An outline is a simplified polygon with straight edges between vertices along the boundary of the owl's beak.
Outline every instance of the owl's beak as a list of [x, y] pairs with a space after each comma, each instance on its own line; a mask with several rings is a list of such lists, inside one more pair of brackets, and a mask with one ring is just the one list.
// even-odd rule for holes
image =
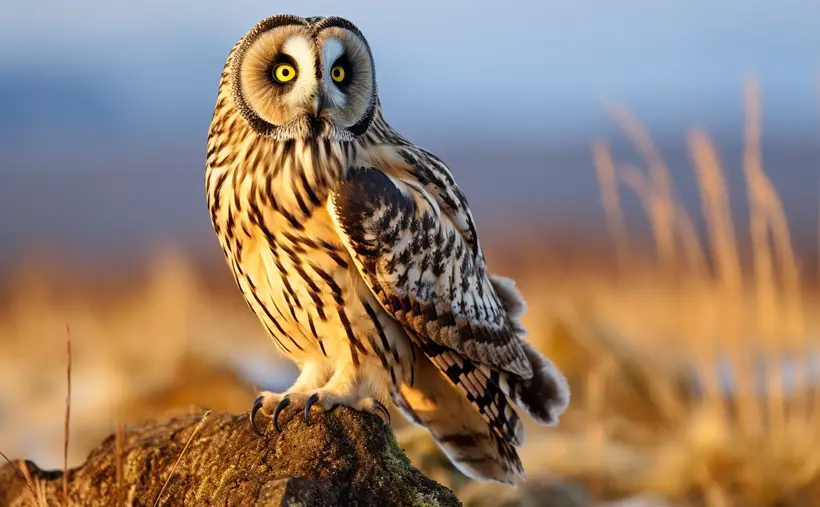
[[314, 97], [313, 106], [313, 116], [318, 118], [323, 106], [323, 97], [321, 92]]

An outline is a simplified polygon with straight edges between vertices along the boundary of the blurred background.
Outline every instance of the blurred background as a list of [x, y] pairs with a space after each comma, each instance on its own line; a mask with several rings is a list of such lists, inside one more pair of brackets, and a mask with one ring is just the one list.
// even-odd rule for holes
[[557, 429], [530, 428], [522, 453], [529, 480], [519, 491], [466, 481], [451, 469], [422, 432], [395, 425], [400, 438], [416, 464], [457, 491], [467, 505], [651, 505], [765, 506], [820, 505], [819, 358], [817, 353], [818, 203], [820, 183], [820, 4], [806, 0], [613, 2], [590, 6], [570, 1], [382, 2], [153, 0], [133, 3], [4, 0], [0, 6], [0, 420], [0, 450], [12, 458], [26, 456], [45, 468], [61, 468], [66, 382], [66, 324], [72, 342], [72, 398], [69, 466], [76, 466], [120, 422], [126, 423], [192, 404], [235, 413], [248, 410], [259, 388], [282, 390], [296, 370], [279, 356], [236, 290], [209, 223], [204, 194], [205, 143], [221, 70], [230, 47], [256, 22], [272, 14], [341, 15], [359, 25], [372, 47], [385, 116], [395, 129], [446, 160], [470, 200], [491, 270], [515, 278], [530, 303], [526, 319], [530, 339], [565, 371], [573, 387], [573, 404]]

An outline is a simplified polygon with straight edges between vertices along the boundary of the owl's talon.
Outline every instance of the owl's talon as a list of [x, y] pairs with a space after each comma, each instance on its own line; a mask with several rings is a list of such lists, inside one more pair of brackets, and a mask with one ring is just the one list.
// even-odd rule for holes
[[261, 437], [265, 434], [256, 426], [255, 421], [255, 416], [258, 411], [263, 407], [263, 402], [264, 396], [259, 395], [255, 400], [252, 409], [249, 414], [250, 422], [252, 428], [255, 433]]
[[307, 400], [305, 404], [304, 413], [305, 421], [306, 425], [310, 425], [310, 410], [313, 405], [319, 400], [319, 393], [313, 393]]
[[389, 427], [391, 423], [390, 415], [386, 407], [380, 402], [378, 400], [374, 400], [374, 407], [381, 412], [384, 416], [384, 426]]
[[274, 411], [272, 416], [273, 418], [274, 426], [277, 432], [281, 432], [278, 421], [278, 417], [281, 411], [290, 405], [290, 397], [286, 396], [279, 402]]

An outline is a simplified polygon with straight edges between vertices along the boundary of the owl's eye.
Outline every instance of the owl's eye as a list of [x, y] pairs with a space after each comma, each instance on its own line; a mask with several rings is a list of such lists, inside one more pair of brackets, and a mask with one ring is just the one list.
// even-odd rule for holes
[[285, 63], [281, 63], [283, 64], [276, 65], [273, 72], [273, 75], [276, 80], [281, 83], [286, 83], [292, 80], [296, 77], [297, 73], [296, 69], [293, 65]]
[[331, 77], [335, 82], [340, 83], [344, 81], [346, 73], [344, 67], [341, 65], [335, 65], [331, 70]]

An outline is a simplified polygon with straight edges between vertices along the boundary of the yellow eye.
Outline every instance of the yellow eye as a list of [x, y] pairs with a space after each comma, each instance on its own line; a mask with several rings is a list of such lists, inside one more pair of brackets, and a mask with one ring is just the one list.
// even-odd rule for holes
[[288, 82], [294, 79], [297, 73], [295, 67], [292, 65], [283, 63], [276, 66], [273, 73], [276, 80], [282, 83]]
[[336, 65], [331, 70], [331, 78], [336, 82], [340, 82], [344, 81], [345, 77], [345, 69], [340, 65]]

